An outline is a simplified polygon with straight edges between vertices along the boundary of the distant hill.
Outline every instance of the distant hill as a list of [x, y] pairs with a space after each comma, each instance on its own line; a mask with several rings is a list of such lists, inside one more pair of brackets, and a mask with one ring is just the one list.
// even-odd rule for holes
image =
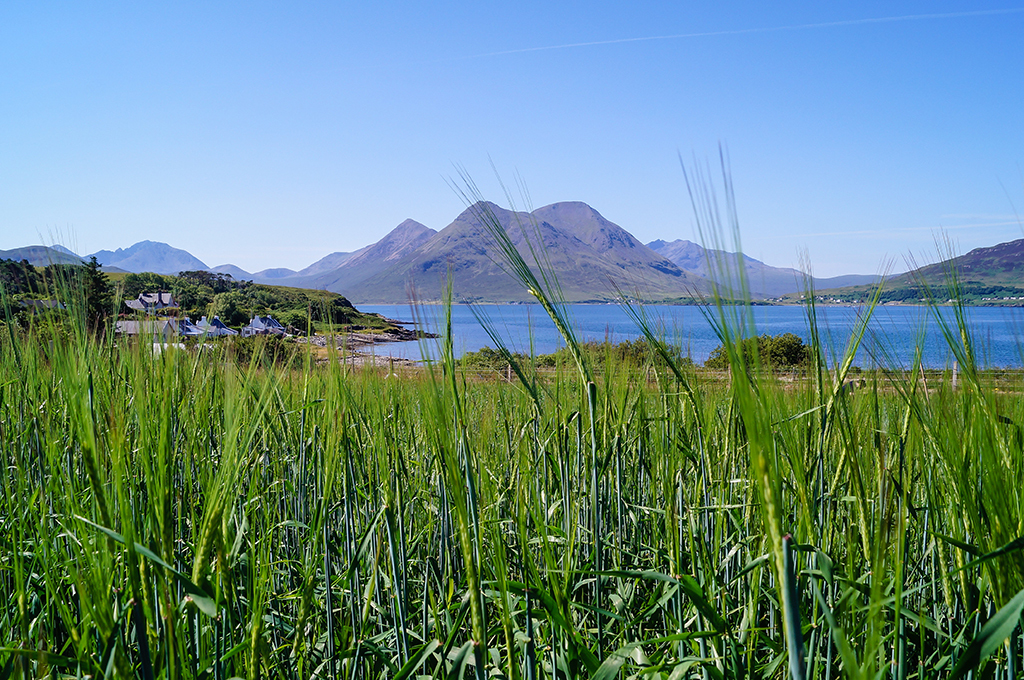
[[[919, 267], [909, 272], [890, 277], [885, 282], [880, 299], [882, 303], [892, 302], [913, 303], [928, 300], [929, 293], [942, 301], [948, 294], [948, 272], [955, 269], [964, 301], [973, 304], [1007, 304], [1020, 305], [1024, 297], [1024, 239], [973, 249], [964, 255]], [[828, 288], [823, 287], [817, 291], [823, 299], [841, 301], [866, 298], [870, 291], [870, 286], [857, 285]]]
[[[188, 270], [204, 270], [230, 275], [234, 280], [332, 291], [361, 303], [401, 303], [408, 300], [410, 286], [423, 301], [438, 300], [449, 271], [453, 276], [456, 299], [495, 302], [533, 301], [531, 295], [504, 271], [487, 229], [477, 220], [479, 205], [466, 210], [440, 232], [408, 218], [377, 242], [351, 252], [333, 252], [300, 270], [273, 268], [251, 273], [229, 263], [211, 269], [188, 252], [159, 242], [142, 241], [128, 248], [94, 253], [105, 271], [173, 274]], [[710, 290], [712, 278], [728, 291], [737, 289], [737, 255], [705, 248], [688, 240], [655, 240], [646, 245], [584, 202], [568, 201], [545, 206], [530, 212], [511, 212], [493, 204], [486, 204], [532, 266], [525, 233], [551, 266], [568, 301], [606, 301], [615, 298], [617, 289], [648, 301], [683, 301]], [[1023, 240], [979, 250], [958, 258], [958, 265], [978, 290], [991, 283], [1024, 282]], [[753, 299], [799, 298], [805, 284], [805, 275], [796, 269], [775, 267], [745, 255], [741, 261]], [[0, 252], [0, 257], [27, 258], [36, 265], [80, 260], [67, 249], [34, 246]], [[817, 291], [869, 286], [878, 276], [854, 274], [827, 278], [815, 277], [811, 282]], [[888, 285], [913, 285], [907, 274], [892, 279]], [[924, 275], [938, 277], [942, 265], [933, 265]]]
[[252, 280], [253, 275], [232, 264], [223, 264], [210, 269], [211, 272], [216, 273], [227, 274], [237, 281], [248, 280]]
[[39, 245], [34, 245], [7, 250], [0, 250], [0, 259], [6, 259], [18, 261], [27, 260], [31, 265], [43, 267], [53, 264], [81, 264], [83, 259], [62, 246], [54, 246], [50, 247]]
[[[559, 281], [563, 294], [568, 301], [614, 300], [616, 284], [630, 294], [638, 291], [646, 299], [672, 299], [688, 296], [693, 289], [706, 289], [702, 278], [689, 274], [642, 244], [624, 230], [602, 217], [597, 211], [581, 202], [546, 206], [531, 213], [514, 213], [491, 203], [486, 205], [530, 264], [533, 257], [527, 252], [526, 235], [540, 249]], [[477, 217], [482, 206], [474, 206], [465, 211], [443, 230], [432, 235], [418, 247], [395, 259], [390, 265], [366, 279], [350, 285], [345, 292], [353, 301], [365, 303], [406, 301], [410, 285], [420, 298], [427, 301], [440, 299], [447, 274], [451, 270], [455, 299], [500, 302], [532, 301], [532, 296], [494, 259], [497, 255], [490, 234]]]
[[[736, 254], [718, 250], [706, 249], [692, 241], [678, 239], [670, 242], [657, 240], [647, 244], [650, 248], [669, 259], [686, 271], [714, 280], [729, 288], [739, 289], [739, 281], [735, 274]], [[797, 269], [773, 267], [743, 254], [743, 265], [752, 298], [773, 298], [803, 291], [805, 275]], [[828, 278], [812, 277], [814, 289], [873, 283], [878, 276], [853, 274]], [[723, 268], [730, 275], [723, 275]]]
[[48, 247], [64, 254], [78, 259], [82, 259], [79, 255], [70, 249], [62, 245], [58, 244], [54, 244]]
[[127, 249], [117, 249], [116, 251], [102, 250], [92, 254], [101, 265], [116, 267], [122, 270], [135, 273], [148, 272], [163, 274], [175, 274], [182, 271], [197, 270], [207, 270], [207, 265], [186, 251], [174, 248], [165, 243], [155, 242], [146, 240], [135, 244]]
[[274, 282], [296, 276], [297, 272], [287, 268], [272, 268], [254, 272], [251, 276], [254, 281], [261, 282]]
[[322, 258], [316, 262], [299, 271], [296, 275], [310, 277], [332, 271], [336, 269], [347, 261], [355, 253], [351, 252], [334, 252]]
[[908, 274], [895, 278], [896, 281], [911, 283], [922, 277], [931, 283], [942, 283], [945, 279], [946, 272], [951, 265], [956, 268], [962, 281], [966, 284], [995, 285], [1005, 284], [1024, 285], [1024, 238], [991, 246], [974, 249], [966, 254], [938, 263], [922, 267]]

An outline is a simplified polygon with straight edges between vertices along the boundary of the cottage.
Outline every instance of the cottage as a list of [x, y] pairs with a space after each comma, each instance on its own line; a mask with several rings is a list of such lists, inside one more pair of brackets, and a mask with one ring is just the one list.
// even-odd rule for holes
[[287, 335], [286, 328], [271, 316], [260, 317], [256, 314], [247, 326], [243, 328], [241, 332], [243, 337], [249, 337], [257, 335], [276, 335], [283, 336]]
[[149, 313], [169, 308], [175, 308], [178, 306], [169, 292], [157, 292], [153, 293], [140, 293], [137, 299], [124, 301], [131, 310]]
[[176, 322], [169, 320], [135, 321], [130, 320], [125, 320], [116, 322], [115, 333], [122, 335], [144, 337], [149, 337], [155, 342], [167, 342], [174, 336], [178, 334], [178, 330]]
[[195, 325], [201, 330], [203, 335], [210, 337], [237, 335], [238, 331], [229, 328], [216, 316], [209, 322], [206, 316], [202, 316], [201, 320]]
[[204, 335], [203, 329], [192, 323], [191, 320], [187, 318], [177, 320], [178, 328], [178, 334], [184, 337], [198, 337]]

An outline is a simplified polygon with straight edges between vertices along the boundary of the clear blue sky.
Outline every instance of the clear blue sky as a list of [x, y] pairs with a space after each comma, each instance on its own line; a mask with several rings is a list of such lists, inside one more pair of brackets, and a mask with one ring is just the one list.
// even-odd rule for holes
[[817, 275], [875, 272], [886, 258], [935, 258], [934, 235], [943, 228], [962, 250], [1024, 237], [1024, 52], [1024, 3], [950, 2], [480, 3], [82, 3], [12, 2], [0, 4], [0, 249], [60, 240], [83, 254], [154, 239], [188, 250], [211, 266], [231, 262], [249, 271], [278, 266], [301, 268], [331, 252], [352, 250], [375, 241], [408, 217], [441, 230], [465, 207], [446, 182], [463, 165], [488, 197], [503, 203], [487, 158], [507, 181], [520, 174], [536, 207], [560, 200], [583, 200], [644, 241], [696, 236], [678, 157], [715, 160], [720, 142], [729, 149], [746, 253], [776, 266], [797, 266], [805, 249]]

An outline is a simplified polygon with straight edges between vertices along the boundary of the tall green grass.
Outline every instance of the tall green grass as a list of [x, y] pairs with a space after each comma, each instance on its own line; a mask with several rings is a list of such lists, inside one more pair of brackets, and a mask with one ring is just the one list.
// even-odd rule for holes
[[[967, 309], [941, 330], [958, 353], [960, 384], [895, 369], [874, 372], [854, 391], [846, 378], [866, 325], [860, 326], [835, 362], [821, 361], [805, 380], [784, 381], [739, 348], [750, 328], [743, 309], [709, 305], [731, 359], [728, 381], [677, 361], [641, 307], [626, 308], [661, 359], [642, 372], [609, 356], [597, 371], [581, 352], [551, 375], [507, 353], [518, 384], [479, 381], [456, 366], [449, 330], [438, 361], [417, 371], [354, 370], [338, 362], [240, 363], [225, 351], [162, 351], [104, 334], [62, 331], [49, 321], [0, 333], [0, 484], [0, 678], [63, 677], [224, 678], [742, 678], [1015, 677], [1020, 666], [1024, 575], [1024, 385], [996, 392], [971, 352]], [[504, 253], [563, 331], [567, 345], [581, 349], [552, 279], [514, 247]], [[722, 228], [706, 185], [698, 212], [709, 230]]]

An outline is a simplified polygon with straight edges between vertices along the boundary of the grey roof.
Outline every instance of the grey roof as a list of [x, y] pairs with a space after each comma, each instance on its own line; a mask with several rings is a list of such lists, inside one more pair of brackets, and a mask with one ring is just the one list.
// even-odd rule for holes
[[138, 295], [137, 299], [125, 301], [126, 306], [135, 311], [142, 311], [149, 312], [153, 310], [177, 307], [177, 303], [169, 292], [153, 292], [151, 293], [142, 293]]
[[159, 320], [143, 321], [125, 320], [116, 322], [115, 331], [120, 334], [137, 336], [142, 335], [162, 336], [166, 337], [177, 334], [178, 331], [175, 324], [169, 320]]
[[170, 292], [157, 292], [155, 293], [141, 293], [138, 297], [138, 301], [147, 306], [162, 307], [171, 307], [176, 306]]

